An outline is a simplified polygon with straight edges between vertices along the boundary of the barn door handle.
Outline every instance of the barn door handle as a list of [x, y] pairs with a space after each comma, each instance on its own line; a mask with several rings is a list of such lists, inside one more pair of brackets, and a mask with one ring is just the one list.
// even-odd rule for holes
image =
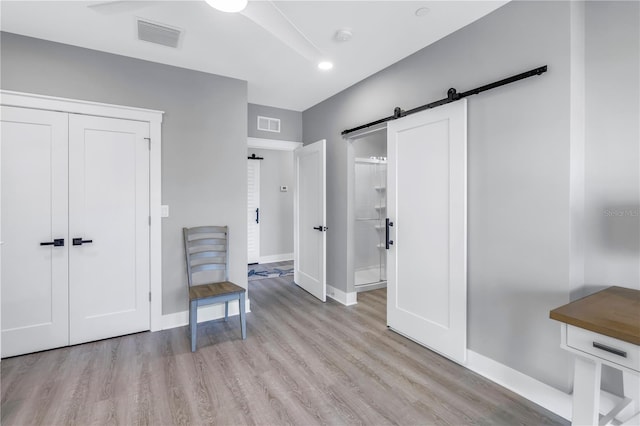
[[91, 240], [84, 240], [81, 238], [73, 238], [72, 243], [75, 246], [82, 245], [85, 243], [93, 243], [93, 241]]
[[256, 220], [255, 218], [256, 223], [260, 224], [259, 223], [259, 208], [256, 208], [255, 213], [256, 211]]
[[64, 246], [64, 239], [54, 239], [53, 241], [47, 242], [41, 242], [40, 245], [43, 246], [47, 246], [51, 245], [55, 247], [59, 247]]
[[389, 247], [394, 244], [392, 240], [390, 240], [390, 227], [394, 226], [393, 225], [393, 221], [392, 223], [389, 218], [385, 218], [385, 247], [387, 250], [391, 248]]

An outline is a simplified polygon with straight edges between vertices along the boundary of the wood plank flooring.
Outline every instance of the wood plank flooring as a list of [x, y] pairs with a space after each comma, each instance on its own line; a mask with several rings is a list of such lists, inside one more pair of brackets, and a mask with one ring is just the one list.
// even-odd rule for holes
[[102, 425], [111, 424], [178, 425], [201, 424], [234, 425], [448, 425], [511, 425], [568, 424], [563, 419], [402, 337], [388, 330], [385, 325], [386, 289], [358, 294], [358, 305], [346, 307], [330, 300], [323, 304], [293, 284], [291, 277], [256, 280], [249, 286], [252, 312], [247, 316], [248, 338], [241, 341], [238, 317], [199, 326], [198, 351], [192, 354], [186, 327], [153, 333], [143, 333], [7, 359], [1, 361], [1, 421], [3, 425]]

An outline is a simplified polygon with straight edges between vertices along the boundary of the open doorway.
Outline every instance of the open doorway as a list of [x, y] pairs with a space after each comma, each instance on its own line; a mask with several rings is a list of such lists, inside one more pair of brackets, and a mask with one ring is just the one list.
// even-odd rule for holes
[[386, 255], [384, 243], [384, 238], [386, 211], [386, 135], [380, 132], [354, 142], [354, 187], [355, 209], [354, 232], [354, 282], [355, 290], [359, 292], [379, 288], [386, 286]]
[[303, 143], [267, 139], [249, 138], [247, 151], [248, 189], [247, 197], [248, 263], [248, 281], [272, 277], [293, 275], [293, 150]]
[[352, 181], [350, 199], [352, 204], [350, 225], [351, 229], [351, 253], [353, 276], [353, 292], [362, 292], [386, 287], [386, 262], [385, 237], [387, 162], [387, 141], [386, 128], [382, 128], [350, 139], [350, 174]]

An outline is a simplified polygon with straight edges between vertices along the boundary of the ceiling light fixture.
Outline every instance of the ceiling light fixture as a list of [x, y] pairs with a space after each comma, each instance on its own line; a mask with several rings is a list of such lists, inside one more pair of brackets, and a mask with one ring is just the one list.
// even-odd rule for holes
[[328, 61], [323, 61], [317, 64], [319, 69], [324, 71], [331, 70], [333, 67], [333, 63]]
[[225, 12], [233, 13], [243, 11], [247, 5], [247, 0], [205, 0], [207, 4], [216, 9]]
[[415, 12], [415, 16], [420, 17], [427, 15], [430, 11], [430, 9], [426, 7], [420, 7], [422, 8], [418, 8]]
[[346, 28], [345, 28], [338, 30], [334, 35], [334, 40], [338, 42], [346, 42], [350, 40], [353, 36], [353, 34], [351, 30]]

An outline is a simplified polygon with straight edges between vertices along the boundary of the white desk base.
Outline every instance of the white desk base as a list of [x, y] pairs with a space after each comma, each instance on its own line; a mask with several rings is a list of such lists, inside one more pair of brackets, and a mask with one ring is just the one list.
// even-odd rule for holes
[[[623, 358], [628, 366], [620, 365], [614, 356], [595, 348], [591, 349], [588, 345], [577, 346], [567, 339], [567, 330], [576, 330], [576, 328], [566, 324], [562, 324], [561, 333], [561, 347], [575, 355], [574, 374], [572, 425], [605, 425], [611, 423], [616, 417], [621, 420], [623, 425], [640, 425], [640, 366], [635, 361], [640, 359], [640, 346], [619, 341], [615, 339], [582, 329], [578, 329], [588, 340], [603, 341], [613, 348], [623, 348], [629, 358]], [[623, 389], [625, 397], [609, 412], [599, 419], [601, 374], [603, 363], [623, 372]]]

